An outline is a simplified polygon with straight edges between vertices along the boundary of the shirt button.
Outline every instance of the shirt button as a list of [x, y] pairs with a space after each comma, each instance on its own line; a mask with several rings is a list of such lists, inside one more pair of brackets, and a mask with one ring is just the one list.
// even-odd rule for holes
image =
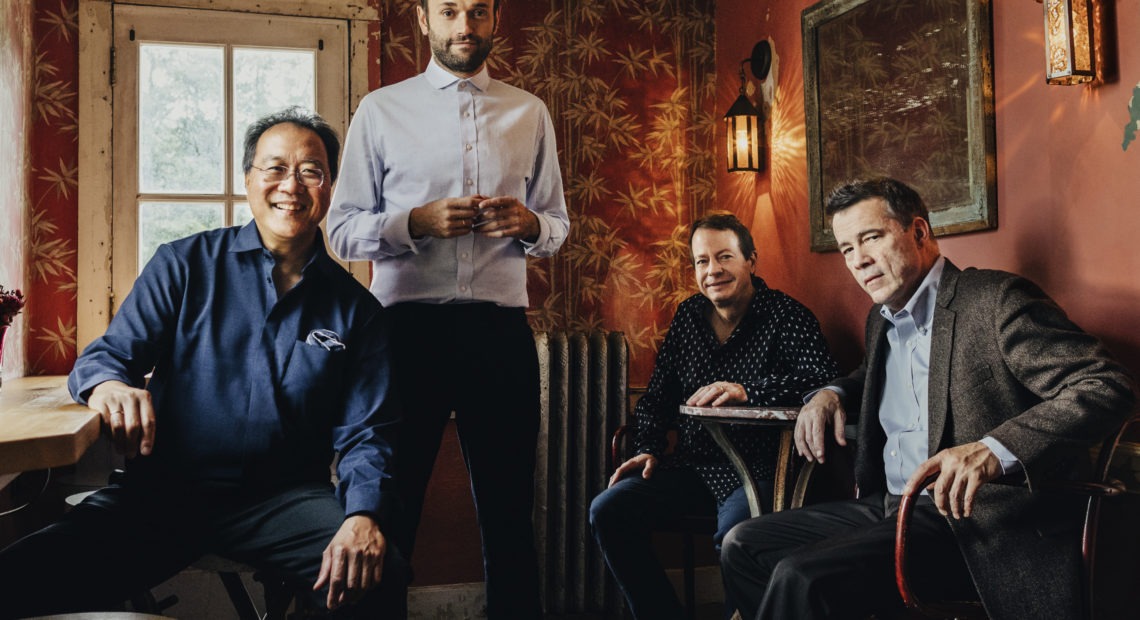
[[467, 151], [471, 151], [473, 148], [474, 147], [470, 144], [467, 144], [465, 147]]
[[469, 254], [465, 252], [461, 254], [461, 258], [463, 259], [467, 259], [469, 255], [467, 255]]
[[895, 450], [891, 450], [893, 451], [890, 451], [890, 456], [893, 457], [897, 456], [897, 454]]
[[473, 180], [471, 179], [466, 179], [466, 185], [468, 186], [472, 186], [473, 184]]
[[467, 287], [465, 286], [460, 286], [460, 290], [461, 292], [465, 292], [467, 291]]
[[460, 89], [461, 89], [465, 88], [466, 82], [459, 82], [458, 87]]
[[469, 118], [471, 117], [471, 113], [469, 112], [465, 112], [463, 116], [465, 117], [463, 118]]

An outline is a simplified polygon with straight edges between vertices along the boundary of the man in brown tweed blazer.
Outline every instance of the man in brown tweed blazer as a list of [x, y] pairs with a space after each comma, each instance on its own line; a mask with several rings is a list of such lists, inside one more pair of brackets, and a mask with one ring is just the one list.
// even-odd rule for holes
[[894, 519], [899, 497], [936, 474], [916, 507], [911, 536], [918, 548], [917, 587], [919, 595], [934, 598], [980, 597], [991, 619], [1080, 617], [1080, 500], [1040, 491], [1044, 481], [1078, 475], [1088, 463], [1088, 449], [1120, 425], [1134, 404], [1131, 378], [1094, 337], [1085, 333], [1038, 287], [1017, 275], [991, 270], [959, 269], [940, 255], [923, 201], [912, 188], [892, 179], [875, 179], [841, 185], [827, 199], [833, 230], [849, 270], [875, 303], [866, 325], [867, 354], [862, 366], [813, 395], [802, 411], [794, 434], [798, 451], [809, 460], [824, 461], [826, 433], [845, 445], [844, 424], [857, 422], [855, 474], [861, 497], [768, 515], [739, 524], [725, 538], [721, 557], [727, 593], [746, 618], [890, 617], [902, 609], [893, 578]]

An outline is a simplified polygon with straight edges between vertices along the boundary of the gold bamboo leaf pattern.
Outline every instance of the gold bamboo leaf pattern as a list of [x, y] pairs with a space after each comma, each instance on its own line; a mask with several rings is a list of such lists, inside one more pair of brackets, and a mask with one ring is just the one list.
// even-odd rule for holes
[[75, 104], [77, 93], [73, 90], [70, 82], [58, 81], [45, 82], [36, 81], [34, 94], [35, 106], [39, 118], [46, 123], [50, 124], [56, 120], [69, 120], [74, 122], [76, 118]]
[[75, 3], [71, 9], [67, 7], [65, 2], [61, 0], [59, 5], [59, 9], [56, 13], [48, 9], [42, 12], [43, 17], [38, 20], [49, 27], [47, 31], [49, 35], [55, 34], [65, 42], [70, 42], [72, 33], [78, 33], [78, 3]]
[[390, 62], [395, 62], [400, 59], [409, 64], [415, 64], [415, 60], [412, 49], [408, 44], [411, 40], [411, 36], [397, 32], [389, 31], [388, 36], [382, 37], [381, 45], [384, 58]]
[[510, 40], [504, 37], [494, 36], [493, 51], [488, 57], [486, 61], [487, 66], [494, 75], [500, 75], [508, 64], [504, 59], [510, 58], [513, 53], [513, 48]]
[[43, 209], [33, 209], [30, 223], [32, 238], [51, 236], [57, 232], [58, 226], [53, 222], [47, 218], [47, 211]]
[[579, 63], [587, 65], [605, 58], [612, 54], [605, 48], [605, 41], [598, 32], [592, 31], [586, 34], [574, 37], [570, 42], [565, 54]]
[[78, 168], [77, 164], [67, 164], [60, 157], [58, 170], [44, 170], [42, 175], [37, 177], [39, 180], [48, 182], [55, 191], [56, 197], [69, 198], [71, 189], [77, 189], [78, 179]]
[[46, 283], [53, 279], [62, 277], [69, 280], [75, 280], [75, 270], [70, 266], [75, 256], [76, 252], [70, 239], [62, 238], [50, 239], [34, 238], [32, 244], [32, 268], [36, 280]]
[[64, 360], [73, 355], [76, 347], [76, 326], [73, 321], [65, 323], [62, 317], [57, 317], [57, 328], [54, 332], [51, 328], [32, 329], [33, 334], [39, 332], [34, 338], [48, 345], [40, 359], [48, 353], [53, 353], [53, 357], [58, 360]]
[[605, 186], [606, 180], [596, 171], [592, 171], [586, 176], [573, 176], [569, 181], [566, 193], [568, 197], [585, 205], [593, 204], [612, 192]]

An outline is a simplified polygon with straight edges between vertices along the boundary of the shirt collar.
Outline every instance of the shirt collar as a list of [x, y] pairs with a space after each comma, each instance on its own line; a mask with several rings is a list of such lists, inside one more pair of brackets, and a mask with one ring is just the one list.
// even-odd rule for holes
[[[230, 252], [239, 252], [260, 251], [268, 253], [260, 238], [255, 221], [252, 220], [239, 229], [234, 242], [230, 248]], [[301, 271], [306, 271], [314, 264], [335, 264], [328, 255], [324, 242], [323, 234], [318, 234], [314, 241], [314, 253]]]
[[240, 228], [234, 242], [231, 246], [230, 252], [245, 252], [255, 250], [263, 250], [264, 248], [254, 220], [250, 220], [249, 222]]
[[440, 90], [448, 88], [462, 80], [468, 81], [481, 91], [486, 91], [491, 81], [486, 63], [477, 74], [469, 78], [460, 78], [440, 66], [433, 55], [424, 72], [424, 76], [432, 87]]
[[939, 288], [939, 284], [946, 260], [944, 257], [940, 256], [928, 272], [918, 288], [904, 307], [897, 313], [892, 314], [889, 308], [885, 305], [880, 307], [880, 312], [883, 317], [894, 323], [896, 318], [909, 314], [917, 326], [923, 328], [923, 333], [928, 330], [932, 322], [933, 313], [931, 309]]

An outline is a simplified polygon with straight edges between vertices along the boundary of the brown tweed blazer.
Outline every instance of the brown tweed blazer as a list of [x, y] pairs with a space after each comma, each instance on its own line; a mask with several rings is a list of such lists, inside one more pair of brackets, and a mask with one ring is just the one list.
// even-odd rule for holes
[[[1135, 399], [1129, 373], [1111, 358], [1099, 341], [1076, 326], [1042, 290], [1024, 278], [1000, 271], [969, 269], [962, 271], [947, 261], [940, 283], [933, 320], [929, 382], [929, 455], [992, 435], [1020, 460], [1025, 471], [1002, 484], [988, 483], [979, 490], [972, 518], [949, 521], [989, 615], [995, 620], [1033, 618], [1075, 618], [1081, 615], [1079, 530], [1084, 501], [1039, 490], [1042, 481], [1079, 475], [1089, 466], [1089, 448], [1117, 428], [1130, 413]], [[844, 389], [848, 416], [857, 418], [856, 480], [863, 494], [886, 491], [882, 452], [886, 438], [877, 416], [886, 350], [886, 322], [874, 305], [866, 325], [867, 354], [861, 367], [835, 384]]]

